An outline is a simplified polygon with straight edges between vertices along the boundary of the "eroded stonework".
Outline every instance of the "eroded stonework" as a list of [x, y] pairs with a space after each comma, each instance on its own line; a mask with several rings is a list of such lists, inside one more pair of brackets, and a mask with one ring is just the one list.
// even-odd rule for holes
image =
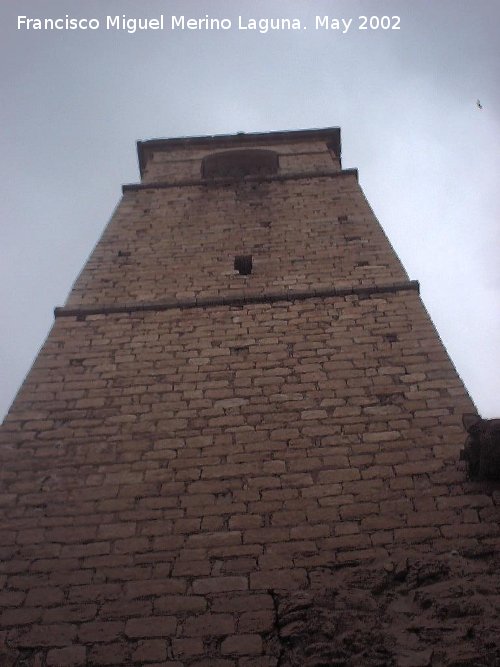
[[481, 479], [500, 480], [500, 419], [483, 419], [475, 414], [465, 414], [463, 418], [463, 424], [469, 435], [464, 448], [461, 453], [461, 459], [467, 461], [470, 479]]
[[493, 667], [500, 664], [500, 579], [498, 575], [500, 556], [487, 549], [462, 553], [452, 552], [439, 558], [417, 554], [400, 556], [379, 564], [365, 565], [346, 563], [343, 567], [311, 573], [311, 589], [286, 595], [276, 595], [277, 628], [271, 641], [278, 656], [277, 664], [281, 667], [449, 667]]

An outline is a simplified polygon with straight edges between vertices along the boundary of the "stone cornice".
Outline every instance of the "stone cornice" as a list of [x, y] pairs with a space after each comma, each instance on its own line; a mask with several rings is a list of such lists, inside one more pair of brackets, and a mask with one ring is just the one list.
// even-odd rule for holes
[[334, 178], [348, 176], [354, 176], [358, 179], [358, 169], [346, 169], [339, 171], [329, 171], [331, 170], [308, 172], [302, 172], [287, 174], [263, 175], [250, 175], [243, 178], [231, 178], [227, 177], [208, 179], [189, 179], [178, 181], [165, 181], [148, 183], [126, 184], [122, 185], [122, 192], [139, 191], [153, 189], [159, 189], [179, 187], [200, 187], [198, 186], [213, 187], [231, 185], [241, 182], [266, 182], [296, 180], [300, 180], [325, 177], [330, 178]]
[[378, 294], [412, 291], [419, 292], [419, 281], [414, 280], [402, 282], [373, 285], [366, 285], [338, 288], [311, 289], [297, 290], [268, 290], [264, 292], [246, 292], [213, 297], [197, 297], [182, 299], [166, 299], [159, 301], [150, 301], [134, 303], [98, 304], [56, 307], [54, 311], [55, 317], [71, 317], [84, 318], [90, 315], [100, 315], [153, 311], [161, 311], [177, 309], [186, 309], [266, 303], [273, 303], [287, 301], [300, 301], [316, 298], [342, 297], [351, 295], [355, 295], [367, 297]]

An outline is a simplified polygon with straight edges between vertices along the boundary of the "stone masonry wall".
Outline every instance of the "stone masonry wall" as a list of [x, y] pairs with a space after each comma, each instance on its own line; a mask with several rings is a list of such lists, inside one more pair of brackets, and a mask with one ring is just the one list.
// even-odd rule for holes
[[[128, 191], [69, 296], [68, 305], [120, 303], [163, 299], [167, 297], [220, 296], [236, 292], [264, 292], [275, 288], [304, 290], [357, 285], [371, 285], [408, 279], [365, 199], [354, 175], [341, 173], [337, 176], [268, 182], [244, 181], [234, 184], [212, 186], [208, 184], [152, 190]], [[254, 266], [251, 276], [240, 276], [233, 269], [234, 256], [252, 253]]]
[[[183, 667], [257, 667], [481, 665], [491, 667], [500, 659], [500, 584], [498, 580], [499, 492], [494, 483], [470, 482], [458, 457], [465, 438], [460, 415], [475, 410], [418, 296], [349, 172], [334, 176], [207, 186], [203, 184], [128, 191], [57, 319], [0, 430], [1, 481], [0, 574], [0, 665], [15, 666], [115, 665]], [[255, 271], [247, 277], [233, 273], [232, 259], [240, 250], [254, 255]], [[216, 302], [231, 293], [241, 296], [238, 304]], [[313, 291], [328, 287], [345, 291], [321, 296]], [[209, 306], [192, 297], [215, 297]]]
[[273, 665], [273, 643], [265, 643], [274, 626], [272, 591], [305, 590], [324, 567], [374, 559], [388, 561], [392, 553], [411, 546], [428, 555], [492, 547], [499, 533], [491, 488], [467, 482], [456, 461], [464, 438], [459, 416], [472, 406], [414, 291], [391, 295], [189, 310], [58, 319], [2, 430], [5, 490], [1, 498], [7, 522], [2, 533], [4, 588], [0, 624], [12, 646], [28, 650], [48, 648], [48, 665], [57, 665], [60, 655], [84, 656], [92, 664], [110, 664], [111, 656], [121, 656], [117, 664], [141, 664], [151, 658], [162, 664], [169, 655], [175, 664], [217, 664], [215, 657], [225, 657], [224, 665], [235, 665], [239, 655], [269, 657], [240, 664]]
[[[202, 145], [195, 147], [187, 147], [170, 148], [166, 151], [154, 151], [147, 162], [142, 179], [144, 183], [165, 182], [176, 182], [200, 178], [200, 172], [201, 160], [215, 150], [212, 144]], [[327, 147], [324, 141], [287, 141], [286, 143], [274, 144], [271, 148], [279, 153], [280, 173], [285, 174], [300, 172], [339, 171], [339, 161]], [[269, 148], [269, 141], [257, 140], [245, 143], [245, 147], [252, 148]], [[224, 142], [220, 142], [216, 150], [230, 150], [233, 145], [224, 146]]]

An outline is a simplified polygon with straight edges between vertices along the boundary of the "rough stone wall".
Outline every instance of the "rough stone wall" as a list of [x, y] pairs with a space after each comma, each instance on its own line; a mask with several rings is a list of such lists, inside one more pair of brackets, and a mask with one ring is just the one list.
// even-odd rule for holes
[[[222, 296], [236, 292], [263, 293], [277, 288], [306, 290], [337, 287], [383, 284], [408, 279], [367, 203], [354, 175], [350, 172], [328, 177], [306, 178], [281, 181], [241, 181], [236, 184], [199, 185], [148, 190], [128, 191], [69, 296], [68, 305], [89, 304], [104, 304], [205, 296]], [[234, 257], [241, 254], [251, 254], [255, 263], [251, 276], [240, 276], [234, 270]]]
[[[176, 182], [200, 178], [200, 168], [202, 159], [214, 151], [214, 146], [209, 144], [202, 146], [170, 148], [166, 151], [154, 151], [147, 163], [144, 170], [142, 179], [144, 183], [165, 182]], [[287, 141], [272, 145], [272, 149], [277, 151], [279, 155], [280, 173], [287, 174], [300, 172], [339, 171], [340, 167], [338, 158], [327, 148], [325, 141]], [[246, 148], [270, 148], [268, 141], [257, 140], [245, 143]], [[226, 150], [234, 147], [230, 144], [225, 145], [222, 140], [215, 150]]]
[[[2, 469], [0, 553], [0, 665], [165, 665], [171, 667], [273, 667], [293, 665], [495, 665], [499, 659], [498, 506], [500, 498], [496, 484], [468, 481], [458, 457], [465, 438], [460, 414], [475, 410], [416, 293], [370, 212], [352, 176], [256, 183], [129, 191], [71, 294], [67, 305], [102, 306], [102, 313], [62, 311], [0, 430]], [[247, 277], [235, 275], [230, 264], [240, 238], [255, 257], [255, 272]], [[192, 297], [222, 295], [240, 294], [240, 303], [203, 305]], [[354, 268], [361, 257], [382, 268], [379, 280]], [[317, 296], [309, 288], [345, 287], [345, 293]], [[145, 312], [140, 305], [166, 297], [164, 304]], [[375, 288], [396, 282], [400, 285], [382, 292]], [[266, 290], [282, 294], [266, 303]], [[186, 298], [182, 308], [168, 298]], [[264, 211], [250, 205], [262, 198]], [[115, 313], [104, 307], [123, 304]]]

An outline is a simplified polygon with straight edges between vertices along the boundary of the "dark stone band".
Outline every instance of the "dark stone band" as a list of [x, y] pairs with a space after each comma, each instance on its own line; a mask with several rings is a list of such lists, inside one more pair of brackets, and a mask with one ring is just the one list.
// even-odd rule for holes
[[56, 318], [74, 316], [81, 318], [90, 315], [140, 312], [149, 311], [162, 311], [166, 310], [240, 305], [264, 303], [274, 303], [282, 301], [301, 301], [314, 298], [342, 297], [350, 295], [355, 295], [368, 297], [372, 295], [405, 291], [415, 291], [419, 294], [419, 281], [413, 280], [404, 282], [376, 285], [318, 289], [275, 291], [240, 293], [229, 295], [213, 297], [195, 297], [183, 299], [167, 299], [159, 301], [150, 301], [135, 303], [121, 303], [105, 305], [88, 305], [55, 307], [54, 314]]
[[246, 182], [266, 182], [296, 180], [326, 177], [330, 178], [334, 178], [346, 176], [354, 176], [358, 179], [358, 169], [345, 169], [340, 171], [332, 171], [302, 172], [289, 174], [265, 175], [249, 175], [242, 178], [232, 177], [225, 177], [205, 179], [188, 179], [174, 182], [172, 181], [131, 184], [124, 184], [122, 187], [122, 192], [136, 191], [190, 186], [195, 187], [205, 186], [210, 187], [229, 185], [243, 181]]

